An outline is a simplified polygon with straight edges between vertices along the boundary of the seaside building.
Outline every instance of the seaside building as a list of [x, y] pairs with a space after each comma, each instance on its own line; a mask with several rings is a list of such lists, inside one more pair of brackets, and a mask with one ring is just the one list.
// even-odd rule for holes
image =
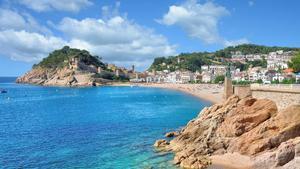
[[201, 71], [206, 71], [210, 72], [214, 75], [224, 75], [226, 71], [226, 67], [228, 66], [222, 65], [204, 65], [202, 66], [201, 67]]
[[115, 70], [115, 74], [118, 78], [120, 75], [120, 70], [118, 69]]
[[295, 74], [296, 82], [299, 83], [300, 83], [300, 72], [299, 72]]
[[213, 79], [212, 78], [212, 74], [210, 72], [206, 71], [204, 71], [204, 73], [203, 71], [201, 75], [202, 77], [201, 81], [205, 83], [208, 83], [212, 81]]
[[276, 73], [274, 77], [272, 79], [273, 81], [277, 81], [282, 82], [284, 80], [284, 76], [280, 73]]
[[102, 71], [102, 68], [100, 67], [97, 68], [97, 72], [99, 75]]

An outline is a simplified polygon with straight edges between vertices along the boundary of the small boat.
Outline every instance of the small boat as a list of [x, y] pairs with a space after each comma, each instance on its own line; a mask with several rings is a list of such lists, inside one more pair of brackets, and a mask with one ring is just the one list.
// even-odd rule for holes
[[0, 93], [7, 93], [7, 91], [3, 89], [0, 89]]

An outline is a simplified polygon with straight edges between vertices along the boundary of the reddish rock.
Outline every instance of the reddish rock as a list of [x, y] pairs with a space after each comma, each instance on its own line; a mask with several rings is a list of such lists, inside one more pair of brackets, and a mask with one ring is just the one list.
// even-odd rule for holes
[[222, 104], [218, 104], [202, 110], [198, 117], [190, 121], [182, 130], [179, 135], [172, 140], [169, 145], [166, 141], [161, 141], [160, 143], [175, 152], [174, 163], [182, 167], [191, 168], [200, 168], [207, 167], [210, 163], [210, 155], [221, 155], [227, 153], [238, 153], [242, 155], [250, 156], [253, 160], [255, 168], [264, 168], [272, 166], [284, 166], [289, 165], [291, 168], [299, 162], [294, 158], [300, 155], [300, 105], [292, 106], [283, 111], [279, 112], [274, 102], [266, 99], [262, 99], [258, 100], [250, 97], [246, 98], [240, 100], [237, 96], [231, 96], [227, 101]]

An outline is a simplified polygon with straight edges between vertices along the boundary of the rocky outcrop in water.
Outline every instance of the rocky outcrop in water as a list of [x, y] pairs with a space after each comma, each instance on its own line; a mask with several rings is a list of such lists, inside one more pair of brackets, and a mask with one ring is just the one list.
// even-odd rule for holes
[[276, 105], [273, 101], [265, 99], [257, 99], [249, 97], [241, 99], [236, 96], [232, 96], [227, 101], [222, 104], [217, 104], [202, 110], [198, 117], [190, 121], [182, 130], [178, 136], [165, 145], [165, 150], [172, 150], [175, 154], [174, 163], [184, 168], [204, 168], [219, 162], [212, 160], [217, 158], [226, 160], [227, 154], [236, 154], [249, 158], [247, 166], [241, 166], [237, 168], [299, 168], [300, 164], [300, 105], [294, 105], [282, 111], [278, 112]]
[[33, 69], [17, 79], [16, 82], [49, 86], [92, 86], [104, 84], [115, 81], [122, 80], [128, 80], [129, 75], [128, 71], [124, 69], [120, 69], [115, 66], [108, 66], [100, 61], [100, 58], [97, 56], [92, 56], [88, 51], [70, 48], [67, 46], [59, 50], [55, 50], [54, 52], [50, 53], [48, 57], [43, 59], [39, 64], [33, 66]]

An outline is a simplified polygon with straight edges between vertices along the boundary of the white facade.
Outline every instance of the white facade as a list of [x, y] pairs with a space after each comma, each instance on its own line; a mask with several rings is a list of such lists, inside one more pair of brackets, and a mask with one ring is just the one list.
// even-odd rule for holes
[[277, 81], [282, 82], [284, 80], [284, 76], [281, 74], [280, 73], [276, 73], [274, 77], [271, 79], [274, 81], [279, 80]]

